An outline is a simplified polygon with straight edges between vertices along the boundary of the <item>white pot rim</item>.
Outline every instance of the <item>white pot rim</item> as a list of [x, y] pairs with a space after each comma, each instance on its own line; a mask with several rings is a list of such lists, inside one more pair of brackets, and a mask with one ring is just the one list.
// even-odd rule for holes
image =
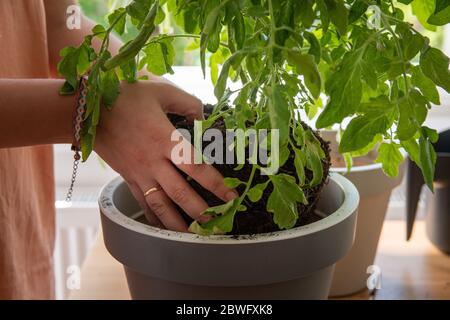
[[118, 186], [125, 182], [122, 177], [117, 177], [102, 188], [99, 200], [99, 204], [102, 214], [113, 222], [132, 231], [163, 240], [196, 244], [238, 245], [245, 244], [249, 244], [287, 240], [303, 236], [330, 228], [348, 218], [356, 211], [359, 204], [359, 194], [355, 186], [345, 177], [337, 173], [330, 173], [330, 177], [342, 190], [344, 197], [342, 205], [334, 212], [328, 216], [316, 222], [288, 230], [274, 232], [254, 235], [243, 235], [239, 236], [227, 235], [199, 236], [199, 235], [166, 230], [150, 226], [136, 221], [121, 213], [112, 201], [114, 193]]

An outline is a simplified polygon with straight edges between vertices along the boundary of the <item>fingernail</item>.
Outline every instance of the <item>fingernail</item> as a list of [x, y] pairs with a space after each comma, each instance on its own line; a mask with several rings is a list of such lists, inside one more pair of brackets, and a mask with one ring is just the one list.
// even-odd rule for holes
[[239, 196], [237, 192], [233, 191], [228, 191], [225, 196], [226, 200], [229, 201], [230, 201], [238, 197]]

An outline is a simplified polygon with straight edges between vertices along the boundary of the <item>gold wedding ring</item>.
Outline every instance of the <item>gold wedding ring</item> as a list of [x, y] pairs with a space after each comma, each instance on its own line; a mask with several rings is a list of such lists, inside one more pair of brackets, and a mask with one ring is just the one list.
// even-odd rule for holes
[[144, 197], [146, 197], [151, 194], [155, 192], [161, 191], [163, 189], [159, 186], [155, 186], [157, 187], [153, 187], [149, 189], [144, 193]]

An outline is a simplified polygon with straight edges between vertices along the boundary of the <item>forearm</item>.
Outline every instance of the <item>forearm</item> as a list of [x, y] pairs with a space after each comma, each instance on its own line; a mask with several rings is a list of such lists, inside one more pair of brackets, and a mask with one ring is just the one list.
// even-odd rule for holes
[[45, 144], [66, 143], [72, 143], [72, 118], [75, 101], [75, 96], [60, 96], [58, 92], [63, 83], [63, 80], [49, 79], [26, 79], [22, 80], [4, 79], [0, 79], [0, 112], [1, 116], [0, 131], [0, 148], [5, 148]]

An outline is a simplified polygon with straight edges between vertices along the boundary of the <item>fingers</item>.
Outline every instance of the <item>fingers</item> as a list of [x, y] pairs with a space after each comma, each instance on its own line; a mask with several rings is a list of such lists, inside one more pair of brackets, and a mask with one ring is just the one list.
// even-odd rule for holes
[[171, 139], [171, 143], [168, 144], [168, 149], [166, 152], [171, 162], [188, 175], [199, 183], [203, 187], [211, 192], [224, 201], [227, 202], [238, 197], [237, 192], [225, 186], [223, 176], [212, 166], [204, 163], [200, 164], [194, 164], [195, 150], [191, 143], [187, 140], [178, 131], [173, 131]]
[[[145, 197], [145, 201], [150, 209], [156, 217], [167, 229], [175, 231], [184, 232], [188, 232], [188, 227], [183, 219], [163, 190], [159, 190], [150, 194]], [[147, 190], [158, 184], [154, 182], [150, 185], [148, 185], [141, 190]]]
[[192, 188], [187, 182], [175, 169], [169, 162], [161, 169], [155, 178], [168, 196], [184, 210], [189, 216], [198, 221], [203, 223], [208, 221], [210, 217], [202, 215], [202, 214], [209, 206]]
[[149, 208], [146, 202], [146, 200], [140, 188], [133, 182], [127, 182], [130, 190], [140, 206], [144, 212], [147, 219], [150, 225], [155, 227], [164, 228], [164, 226], [161, 222], [156, 216]]
[[181, 115], [186, 117], [190, 121], [203, 119], [203, 105], [201, 101], [197, 98], [182, 90], [170, 84], [166, 83], [161, 83], [159, 94], [160, 99], [159, 99], [166, 112]]
[[202, 164], [190, 164], [182, 163], [177, 165], [177, 167], [199, 183], [202, 187], [208, 190], [214, 194], [219, 198], [226, 202], [233, 200], [239, 196], [236, 191], [225, 186], [223, 177], [215, 168], [210, 165], [204, 163]]

